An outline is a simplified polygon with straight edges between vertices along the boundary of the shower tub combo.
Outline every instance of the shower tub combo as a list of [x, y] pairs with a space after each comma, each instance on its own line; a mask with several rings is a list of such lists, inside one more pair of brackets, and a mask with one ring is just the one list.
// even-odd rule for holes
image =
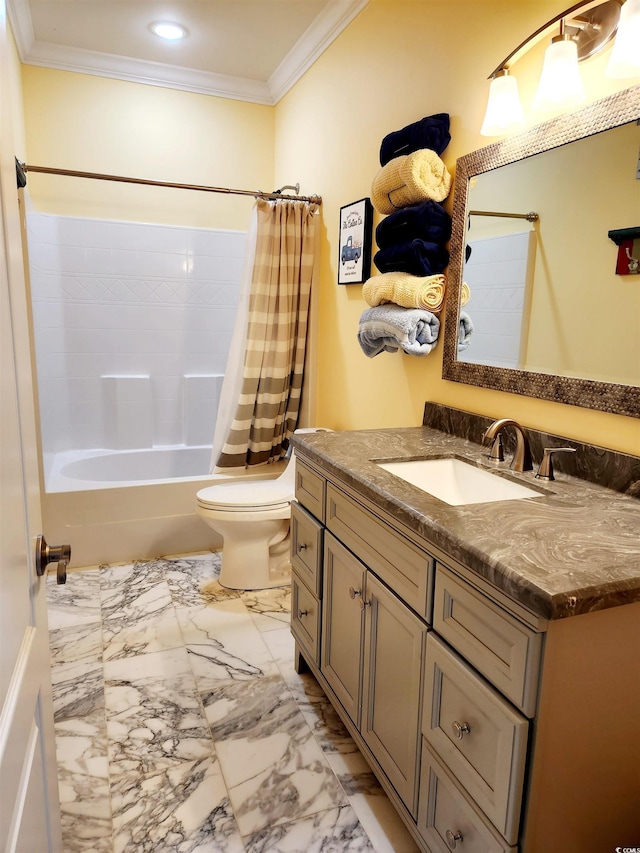
[[[47, 540], [72, 544], [72, 567], [203, 550], [222, 544], [195, 512], [195, 493], [215, 480], [208, 472], [219, 397], [237, 309], [246, 237], [244, 232], [46, 214], [28, 208], [27, 224], [44, 475], [43, 518]], [[275, 477], [276, 469], [261, 474]]]

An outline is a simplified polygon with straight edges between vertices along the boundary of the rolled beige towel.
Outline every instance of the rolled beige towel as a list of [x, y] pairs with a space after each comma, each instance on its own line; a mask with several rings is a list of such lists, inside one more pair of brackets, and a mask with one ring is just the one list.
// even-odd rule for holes
[[435, 275], [424, 277], [418, 277], [402, 272], [390, 272], [372, 277], [365, 282], [362, 293], [366, 302], [372, 307], [388, 302], [407, 308], [415, 308], [426, 309], [434, 313], [438, 312], [443, 304], [446, 286], [446, 281], [443, 275]]
[[371, 191], [371, 200], [375, 209], [382, 214], [389, 214], [400, 208], [427, 200], [440, 202], [447, 198], [451, 185], [451, 176], [444, 163], [435, 152], [429, 149], [421, 149], [411, 154], [395, 158], [381, 168], [373, 181]]
[[463, 281], [461, 289], [460, 302], [461, 307], [465, 306], [469, 300], [471, 295], [470, 289], [467, 283]]

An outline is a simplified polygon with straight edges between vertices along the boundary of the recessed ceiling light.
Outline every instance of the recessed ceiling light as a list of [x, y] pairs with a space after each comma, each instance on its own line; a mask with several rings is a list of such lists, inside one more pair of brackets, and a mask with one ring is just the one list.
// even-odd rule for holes
[[161, 21], [150, 24], [149, 28], [152, 33], [166, 40], [178, 40], [184, 38], [188, 35], [188, 30], [184, 27], [178, 24], [170, 22]]

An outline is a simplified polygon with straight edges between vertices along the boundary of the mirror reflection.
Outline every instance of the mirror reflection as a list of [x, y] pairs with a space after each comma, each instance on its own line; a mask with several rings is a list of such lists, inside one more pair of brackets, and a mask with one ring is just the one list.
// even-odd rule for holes
[[[640, 138], [640, 126], [633, 122], [471, 178], [469, 183], [467, 241], [470, 252], [463, 274], [471, 295], [465, 309], [475, 328], [459, 358], [463, 361], [640, 386], [640, 289], [637, 280], [616, 276], [617, 248], [607, 235], [610, 230], [632, 227], [640, 223], [640, 180], [636, 179]], [[532, 223], [521, 218], [531, 211], [538, 215]], [[512, 217], [490, 216], [492, 212], [514, 212]]]
[[[448, 305], [443, 378], [637, 415], [640, 381], [640, 278], [617, 274], [618, 247], [608, 233], [640, 227], [640, 131], [638, 101], [640, 87], [634, 87], [579, 113], [538, 126], [525, 134], [475, 152], [458, 160], [454, 198], [454, 227], [449, 283], [453, 304]], [[628, 386], [628, 391], [612, 390], [617, 401], [626, 393], [631, 405], [606, 399], [600, 407], [598, 395], [615, 385]]]

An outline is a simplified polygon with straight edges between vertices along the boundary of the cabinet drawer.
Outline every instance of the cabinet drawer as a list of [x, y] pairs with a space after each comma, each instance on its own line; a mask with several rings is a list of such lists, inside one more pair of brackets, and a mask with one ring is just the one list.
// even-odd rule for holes
[[434, 628], [444, 638], [529, 717], [534, 717], [542, 646], [542, 635], [532, 631], [481, 593], [459, 579], [445, 567], [437, 563], [433, 618]]
[[292, 502], [291, 509], [291, 546], [292, 564], [297, 572], [312, 592], [321, 598], [321, 580], [322, 538], [323, 528], [317, 521], [296, 502]]
[[435, 561], [427, 554], [399, 535], [372, 513], [329, 483], [327, 487], [327, 500], [326, 523], [328, 529], [335, 535], [411, 607], [429, 622], [431, 617], [430, 609]]
[[430, 745], [508, 842], [516, 843], [521, 805], [529, 722], [431, 632], [428, 637], [427, 646], [422, 731]]
[[320, 625], [320, 608], [318, 600], [307, 588], [294, 571], [292, 576], [291, 627], [293, 635], [303, 648], [318, 666], [320, 662], [319, 649]]
[[321, 476], [317, 474], [296, 456], [295, 495], [298, 502], [308, 509], [317, 519], [324, 522], [324, 515], [326, 484], [326, 480]]
[[477, 807], [459, 787], [430, 750], [427, 744], [423, 739], [418, 827], [420, 833], [433, 853], [448, 853], [459, 846], [464, 853], [516, 853], [516, 848], [507, 844], [485, 818]]

